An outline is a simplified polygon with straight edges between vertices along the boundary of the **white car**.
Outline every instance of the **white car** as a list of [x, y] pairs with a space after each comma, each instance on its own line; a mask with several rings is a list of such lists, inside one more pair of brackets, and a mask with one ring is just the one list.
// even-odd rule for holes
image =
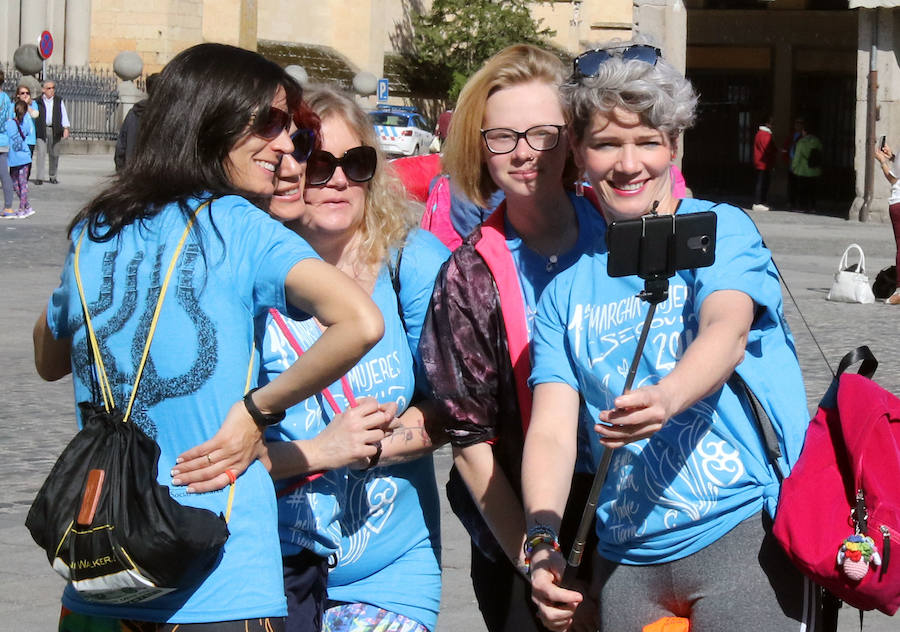
[[371, 118], [382, 149], [388, 156], [410, 156], [428, 153], [434, 136], [425, 120], [417, 112], [394, 108], [368, 112]]

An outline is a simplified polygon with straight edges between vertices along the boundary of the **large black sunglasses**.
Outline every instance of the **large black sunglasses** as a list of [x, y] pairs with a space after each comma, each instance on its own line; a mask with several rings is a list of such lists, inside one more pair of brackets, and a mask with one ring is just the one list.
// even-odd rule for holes
[[611, 58], [619, 56], [626, 61], [634, 60], [644, 62], [654, 66], [662, 55], [662, 51], [658, 48], [652, 46], [639, 44], [621, 47], [616, 47], [604, 49], [596, 49], [585, 52], [575, 58], [573, 63], [575, 79], [595, 77], [599, 72], [600, 67]]
[[369, 181], [374, 175], [377, 163], [377, 153], [373, 147], [365, 146], [359, 146], [347, 150], [339, 159], [326, 150], [315, 150], [308, 156], [306, 177], [308, 184], [313, 186], [326, 184], [332, 177], [337, 167], [341, 167], [346, 177], [353, 182], [361, 183]]
[[301, 128], [295, 131], [291, 136], [291, 140], [293, 144], [293, 148], [291, 155], [298, 163], [302, 163], [308, 159], [315, 146], [316, 134], [314, 130]]
[[284, 110], [270, 106], [267, 111], [263, 111], [263, 113], [255, 112], [251, 115], [250, 122], [251, 132], [255, 135], [267, 140], [273, 140], [283, 131], [289, 130], [291, 125], [292, 119], [290, 114]]

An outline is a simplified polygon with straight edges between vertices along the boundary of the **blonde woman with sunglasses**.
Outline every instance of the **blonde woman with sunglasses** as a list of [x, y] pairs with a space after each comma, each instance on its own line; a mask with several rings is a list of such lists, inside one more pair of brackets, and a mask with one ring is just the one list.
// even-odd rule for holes
[[[305, 101], [312, 113], [300, 113], [294, 146], [308, 133], [316, 134], [315, 146], [303, 163], [305, 149], [285, 156], [281, 164], [269, 213], [306, 240], [322, 258], [347, 274], [378, 305], [385, 322], [385, 336], [342, 380], [289, 410], [283, 423], [269, 431], [266, 456], [279, 498], [279, 523], [288, 607], [287, 631], [298, 632], [375, 630], [387, 632], [422, 632], [435, 629], [441, 591], [439, 506], [431, 451], [436, 447], [425, 427], [433, 416], [433, 405], [422, 397], [425, 392], [417, 348], [419, 336], [437, 272], [449, 253], [436, 237], [417, 228], [418, 209], [407, 201], [402, 185], [386, 164], [369, 118], [349, 96], [325, 87], [308, 90]], [[284, 313], [271, 313], [262, 344], [261, 383], [273, 380], [322, 335], [321, 322]]]
[[745, 391], [734, 378], [739, 375], [758, 398], [777, 431], [781, 453], [777, 468], [787, 471], [798, 457], [808, 421], [804, 386], [791, 335], [784, 318], [778, 274], [755, 226], [740, 208], [672, 196], [669, 172], [679, 134], [692, 123], [697, 99], [690, 82], [664, 60], [658, 48], [635, 42], [589, 50], [575, 59], [573, 76], [562, 88], [575, 160], [595, 189], [607, 222], [637, 219], [651, 212], [678, 217], [706, 210], [716, 214], [715, 262], [709, 267], [676, 272], [669, 281], [668, 294], [656, 309], [636, 370], [633, 389], [622, 393], [650, 304], [636, 297], [646, 287], [638, 276], [613, 277], [606, 271], [610, 256], [602, 235], [592, 252], [553, 280], [542, 296], [535, 321], [533, 384], [534, 407], [523, 459], [523, 489], [529, 528], [533, 593], [542, 618], [553, 631], [569, 629], [578, 593], [560, 585], [566, 562], [557, 547], [560, 518], [577, 450], [587, 443], [595, 469], [605, 451], [615, 449], [596, 510], [597, 553], [593, 587], [599, 604], [599, 629], [604, 632], [636, 630], [664, 616], [689, 618], [691, 630], [789, 631], [814, 630], [812, 587], [791, 564], [770, 533], [779, 491], [779, 476], [769, 460]]

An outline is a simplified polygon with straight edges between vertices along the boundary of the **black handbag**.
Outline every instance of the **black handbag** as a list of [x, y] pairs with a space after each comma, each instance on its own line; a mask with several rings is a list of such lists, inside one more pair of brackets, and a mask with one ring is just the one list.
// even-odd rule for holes
[[[88, 601], [111, 604], [142, 603], [181, 588], [189, 588], [203, 579], [217, 563], [228, 535], [227, 518], [205, 509], [184, 506], [171, 497], [167, 488], [156, 481], [160, 448], [129, 416], [171, 274], [193, 221], [192, 217], [178, 245], [162, 287], [126, 412], [116, 408], [88, 311], [78, 269], [82, 233], [75, 254], [75, 273], [83, 308], [90, 349], [97, 371], [94, 387], [103, 403], [81, 402], [82, 427], [62, 453], [38, 493], [25, 522], [36, 543], [44, 549], [52, 566]], [[230, 510], [235, 486], [232, 482], [228, 506]]]

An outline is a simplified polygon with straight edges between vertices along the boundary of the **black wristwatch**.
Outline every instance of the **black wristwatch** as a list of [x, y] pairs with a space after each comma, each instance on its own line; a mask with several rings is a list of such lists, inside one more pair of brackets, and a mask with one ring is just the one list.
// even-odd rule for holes
[[285, 412], [264, 414], [253, 402], [252, 395], [259, 387], [249, 390], [243, 398], [243, 402], [247, 411], [258, 426], [271, 426], [280, 423], [285, 417]]

